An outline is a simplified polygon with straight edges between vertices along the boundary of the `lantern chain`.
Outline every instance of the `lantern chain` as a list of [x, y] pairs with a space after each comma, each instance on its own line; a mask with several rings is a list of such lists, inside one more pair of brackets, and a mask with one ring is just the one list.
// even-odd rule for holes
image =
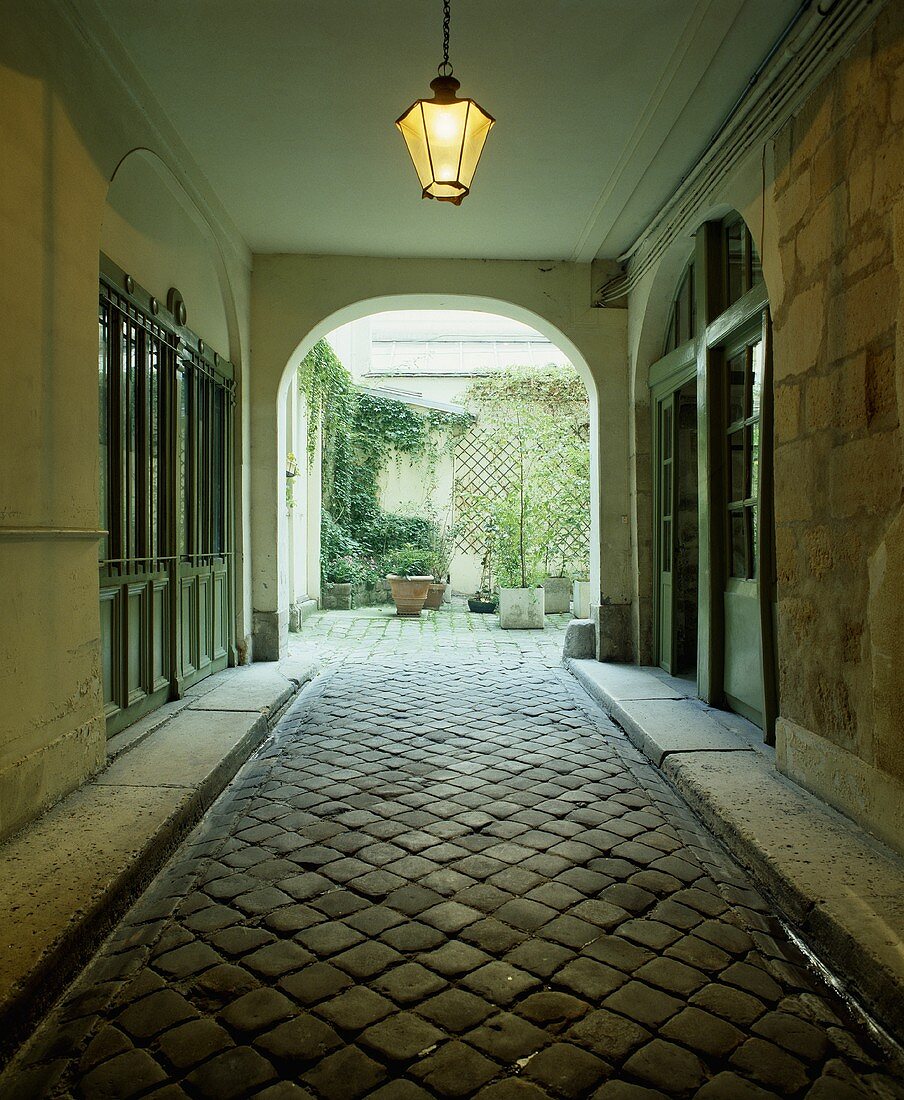
[[453, 68], [449, 61], [449, 44], [451, 12], [450, 13], [451, 0], [443, 0], [443, 61], [437, 70], [443, 75], [451, 75]]

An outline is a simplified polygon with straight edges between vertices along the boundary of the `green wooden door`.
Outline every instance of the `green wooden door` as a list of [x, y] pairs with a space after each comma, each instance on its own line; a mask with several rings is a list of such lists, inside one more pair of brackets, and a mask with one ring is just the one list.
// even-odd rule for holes
[[723, 421], [725, 469], [722, 517], [726, 532], [725, 579], [723, 597], [724, 621], [724, 691], [728, 705], [763, 728], [765, 719], [762, 620], [760, 604], [760, 496], [761, 404], [763, 391], [764, 351], [762, 332], [758, 333], [730, 350], [724, 359], [724, 414]]
[[675, 607], [676, 595], [675, 576], [676, 514], [678, 491], [677, 472], [678, 468], [677, 455], [677, 393], [674, 391], [657, 401], [657, 449], [658, 461], [656, 498], [657, 513], [658, 621], [657, 625], [658, 659], [660, 666], [671, 674], [676, 671], [676, 628]]
[[214, 372], [207, 370], [187, 346], [180, 345], [176, 386], [177, 400], [177, 460], [179, 475], [176, 488], [177, 520], [176, 589], [178, 631], [176, 641], [176, 678], [178, 694], [211, 673], [227, 666], [231, 609], [227, 531], [230, 507], [229, 480], [229, 450], [232, 394]]
[[99, 360], [100, 520], [106, 534], [100, 544], [99, 579], [101, 650], [107, 732], [111, 736], [228, 662], [232, 643], [232, 497], [230, 480], [233, 403], [231, 368], [207, 351], [199, 340], [103, 257], [99, 304]]

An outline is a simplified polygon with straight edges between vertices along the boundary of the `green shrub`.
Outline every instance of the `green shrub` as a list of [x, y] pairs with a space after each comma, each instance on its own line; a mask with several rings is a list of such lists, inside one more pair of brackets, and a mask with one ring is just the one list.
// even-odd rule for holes
[[401, 577], [424, 576], [432, 576], [428, 554], [423, 549], [408, 545], [397, 549], [386, 558], [387, 572]]

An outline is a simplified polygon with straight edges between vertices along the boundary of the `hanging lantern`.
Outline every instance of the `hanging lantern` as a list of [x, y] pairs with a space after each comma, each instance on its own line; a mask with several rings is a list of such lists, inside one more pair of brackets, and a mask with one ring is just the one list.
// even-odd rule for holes
[[422, 186], [422, 197], [460, 204], [469, 191], [486, 139], [496, 120], [471, 99], [459, 99], [456, 94], [460, 87], [448, 59], [449, 47], [450, 0], [444, 0], [444, 60], [438, 68], [439, 75], [430, 83], [434, 98], [418, 100], [394, 123], [402, 134]]

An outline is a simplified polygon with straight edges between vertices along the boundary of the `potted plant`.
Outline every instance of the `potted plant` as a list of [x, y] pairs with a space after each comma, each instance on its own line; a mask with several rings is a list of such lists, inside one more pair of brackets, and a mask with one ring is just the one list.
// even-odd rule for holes
[[468, 607], [471, 612], [484, 614], [496, 612], [498, 604], [498, 599], [494, 590], [493, 581], [492, 556], [493, 550], [491, 533], [487, 541], [482, 561], [481, 577], [479, 587], [473, 596], [468, 598]]
[[571, 578], [566, 575], [566, 555], [564, 551], [554, 546], [548, 535], [544, 555], [544, 570], [545, 574], [542, 584], [544, 590], [545, 614], [566, 613], [571, 609], [572, 587]]
[[529, 542], [528, 502], [523, 483], [497, 505], [497, 542], [499, 587], [498, 591], [500, 624], [501, 629], [542, 629], [545, 625], [545, 592], [539, 585], [539, 554], [537, 548]]
[[429, 570], [427, 551], [408, 545], [397, 550], [388, 557], [387, 564], [389, 571], [386, 578], [390, 585], [398, 616], [405, 617], [417, 617], [423, 609], [433, 577]]
[[450, 561], [454, 550], [454, 530], [445, 524], [441, 527], [436, 524], [432, 533], [429, 551], [430, 564], [433, 580], [429, 587], [425, 608], [438, 611], [442, 604], [448, 582]]

